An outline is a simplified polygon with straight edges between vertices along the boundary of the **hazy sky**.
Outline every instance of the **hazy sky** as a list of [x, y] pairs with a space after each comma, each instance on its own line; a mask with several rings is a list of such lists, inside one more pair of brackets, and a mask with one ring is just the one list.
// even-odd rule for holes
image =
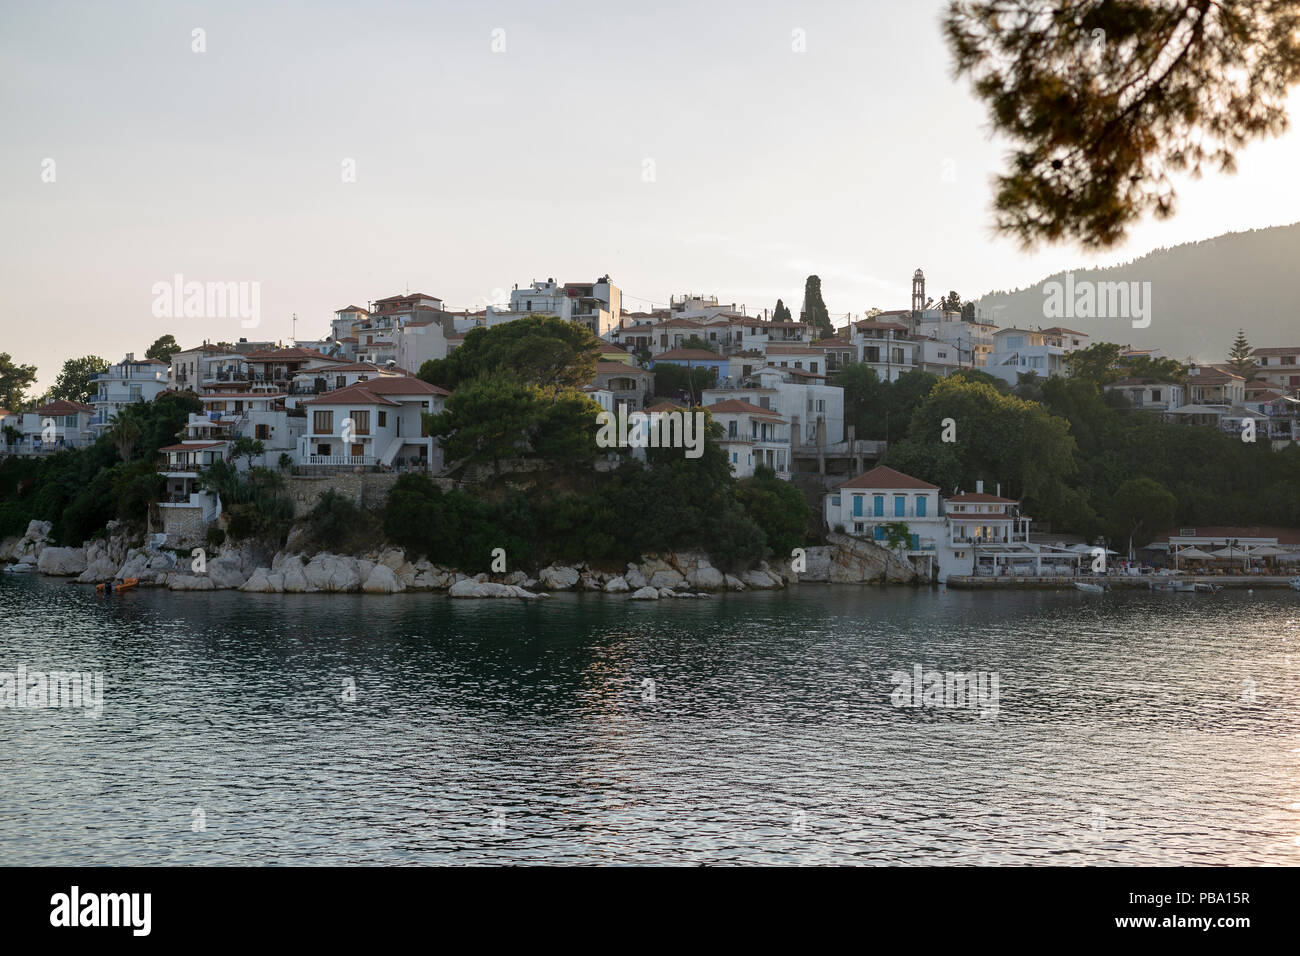
[[[294, 311], [300, 339], [323, 336], [333, 309], [412, 289], [439, 296], [452, 308], [477, 308], [514, 284], [547, 277], [585, 282], [609, 272], [633, 311], [689, 290], [762, 309], [781, 297], [797, 309], [805, 275], [818, 272], [831, 313], [907, 307], [912, 270], [924, 267], [932, 296], [954, 288], [966, 296], [1029, 284], [1055, 269], [1127, 260], [1153, 247], [1300, 220], [1300, 132], [1243, 151], [1238, 174], [1185, 184], [1176, 218], [1139, 227], [1126, 246], [1102, 258], [1065, 246], [1029, 256], [990, 234], [989, 181], [1003, 152], [964, 83], [955, 83], [939, 28], [939, 0], [855, 2], [242, 2], [5, 3], [0, 9], [0, 194], [6, 227], [0, 234], [0, 276], [6, 295], [0, 350], [39, 366], [41, 386], [51, 383], [65, 357], [94, 353], [114, 361], [170, 331], [186, 347], [208, 338], [288, 338]], [[242, 330], [238, 320], [157, 319], [151, 286], [178, 273], [188, 280], [261, 282], [261, 326]], [[206, 52], [191, 51], [195, 28], [205, 30]], [[355, 160], [356, 182], [343, 182], [343, 163]], [[55, 182], [41, 181], [46, 159], [54, 159]], [[804, 30], [806, 52], [794, 52], [794, 30]]]

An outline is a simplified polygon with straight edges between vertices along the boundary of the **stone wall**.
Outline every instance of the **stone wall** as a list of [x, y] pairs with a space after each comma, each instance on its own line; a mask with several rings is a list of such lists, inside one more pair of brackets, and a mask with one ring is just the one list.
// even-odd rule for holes
[[203, 521], [203, 507], [168, 507], [159, 509], [162, 519], [162, 529], [167, 535], [166, 546], [174, 548], [190, 548], [200, 546], [204, 543], [208, 525]]
[[383, 506], [398, 476], [392, 473], [363, 472], [359, 474], [337, 474], [325, 476], [289, 476], [286, 480], [287, 492], [294, 504], [295, 516], [299, 517], [311, 510], [326, 490], [332, 490], [348, 498], [361, 507], [376, 510]]

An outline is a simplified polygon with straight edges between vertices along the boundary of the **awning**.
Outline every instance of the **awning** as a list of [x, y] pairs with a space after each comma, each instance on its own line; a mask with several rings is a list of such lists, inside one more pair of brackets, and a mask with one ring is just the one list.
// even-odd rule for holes
[[1193, 546], [1194, 547], [1185, 548], [1174, 553], [1176, 557], [1200, 560], [1206, 560], [1211, 559], [1213, 555]]

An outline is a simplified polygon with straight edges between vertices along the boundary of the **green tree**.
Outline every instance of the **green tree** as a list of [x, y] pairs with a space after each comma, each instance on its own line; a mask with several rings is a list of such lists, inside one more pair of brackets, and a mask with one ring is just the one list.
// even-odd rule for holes
[[789, 322], [793, 321], [790, 309], [785, 305], [779, 297], [774, 308], [771, 319], [774, 322]]
[[182, 350], [172, 334], [165, 334], [157, 339], [145, 352], [145, 359], [152, 359], [166, 363], [170, 363], [171, 357]]
[[420, 378], [434, 385], [453, 390], [462, 384], [485, 375], [509, 376], [521, 382], [553, 390], [584, 387], [594, 381], [601, 344], [587, 327], [552, 316], [530, 316], [488, 328], [476, 328], [467, 333], [464, 342], [445, 359], [426, 361], [419, 371]]
[[753, 476], [737, 481], [735, 489], [735, 498], [763, 532], [766, 543], [777, 559], [784, 560], [789, 558], [793, 549], [803, 544], [812, 510], [803, 494], [790, 482], [779, 479], [773, 469], [765, 466], [758, 466]]
[[231, 445], [231, 458], [237, 458], [242, 457], [246, 458], [248, 467], [252, 469], [255, 458], [260, 458], [265, 451], [263, 442], [247, 436], [238, 436]]
[[1157, 482], [1149, 478], [1132, 478], [1121, 484], [1114, 494], [1108, 515], [1112, 531], [1112, 539], [1118, 542], [1127, 541], [1130, 549], [1147, 545], [1157, 533], [1174, 525], [1178, 502], [1174, 495]]
[[1187, 368], [1176, 360], [1164, 357], [1155, 358], [1151, 356], [1139, 354], [1120, 358], [1118, 364], [1124, 376], [1139, 379], [1145, 379], [1176, 384], [1185, 384]]
[[1231, 172], [1235, 151], [1253, 139], [1279, 133], [1286, 125], [1286, 101], [1290, 87], [1300, 79], [1300, 5], [1279, 0], [1022, 0], [951, 0], [944, 26], [958, 76], [965, 76], [988, 107], [994, 129], [1013, 143], [1007, 169], [996, 179], [995, 228], [1030, 246], [1040, 241], [1076, 240], [1088, 247], [1108, 247], [1122, 240], [1131, 224], [1148, 211], [1161, 218], [1172, 214], [1176, 198], [1170, 174], [1199, 172], [1204, 165]]
[[476, 463], [491, 463], [498, 471], [503, 460], [514, 458], [545, 458], [572, 466], [591, 461], [597, 453], [596, 440], [598, 405], [579, 392], [570, 389], [556, 393], [506, 377], [484, 377], [462, 384], [446, 402], [442, 413], [424, 416], [429, 435], [441, 438], [447, 460], [458, 468]]
[[108, 430], [108, 437], [123, 462], [131, 461], [133, 451], [142, 434], [142, 430], [136, 418], [118, 413], [112, 416]]
[[1097, 342], [1085, 348], [1071, 352], [1065, 357], [1070, 377], [1086, 381], [1098, 388], [1118, 380], [1120, 376], [1118, 364], [1122, 346], [1107, 342]]
[[717, 350], [706, 340], [699, 335], [693, 334], [682, 342], [680, 348], [685, 349], [696, 349], [713, 352]]
[[832, 337], [835, 332], [822, 296], [821, 279], [815, 275], [809, 275], [806, 280], [804, 294], [804, 313], [803, 318], [812, 328], [816, 338]]
[[1233, 373], [1239, 375], [1248, 382], [1255, 379], [1255, 362], [1253, 356], [1253, 348], [1249, 343], [1243, 331], [1239, 329], [1235, 339], [1228, 353], [1228, 366]]
[[109, 363], [101, 357], [89, 355], [84, 357], [66, 360], [50, 392], [50, 399], [55, 400], [64, 400], [85, 404], [90, 402], [97, 392], [94, 376], [109, 369]]
[[0, 352], [0, 406], [11, 411], [20, 411], [25, 406], [25, 391], [35, 383], [37, 371], [35, 366], [16, 364], [9, 353]]

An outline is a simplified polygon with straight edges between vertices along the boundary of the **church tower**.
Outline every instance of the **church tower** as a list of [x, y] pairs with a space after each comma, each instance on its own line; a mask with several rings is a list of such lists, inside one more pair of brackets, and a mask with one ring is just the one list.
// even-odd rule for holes
[[926, 302], [925, 289], [925, 278], [922, 270], [918, 268], [914, 273], [912, 281], [912, 304], [911, 308], [914, 313], [920, 313], [925, 307]]

